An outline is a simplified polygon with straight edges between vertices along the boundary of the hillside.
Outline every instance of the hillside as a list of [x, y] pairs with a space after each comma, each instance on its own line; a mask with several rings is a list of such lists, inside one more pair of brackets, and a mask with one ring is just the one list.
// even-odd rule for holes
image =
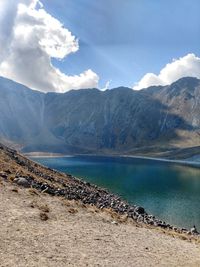
[[[1, 266], [103, 266], [198, 266], [200, 262], [200, 248], [198, 235], [188, 235], [183, 230], [164, 227], [164, 223], [159, 227], [154, 227], [149, 224], [141, 222], [141, 218], [147, 221], [152, 217], [148, 217], [142, 207], [130, 206], [115, 196], [110, 194], [104, 190], [78, 180], [73, 177], [51, 170], [29, 160], [12, 150], [0, 145], [0, 208], [1, 220], [0, 237], [2, 241], [0, 245], [0, 258]], [[154, 218], [155, 225], [162, 223]]]
[[189, 77], [185, 77], [168, 86], [162, 86], [152, 87], [138, 91], [122, 87], [102, 92], [96, 89], [91, 89], [73, 90], [63, 94], [51, 93], [46, 94], [31, 90], [4, 78], [0, 78], [0, 140], [5, 144], [10, 144], [20, 149], [24, 152], [32, 152], [37, 151], [63, 153], [86, 153], [97, 154], [95, 153], [122, 154], [157, 155], [162, 157], [164, 153], [168, 152], [168, 157], [173, 157], [174, 151], [179, 154], [179, 158], [184, 157], [185, 154], [180, 153], [180, 149], [189, 149], [187, 156], [189, 157], [200, 153], [200, 80]]

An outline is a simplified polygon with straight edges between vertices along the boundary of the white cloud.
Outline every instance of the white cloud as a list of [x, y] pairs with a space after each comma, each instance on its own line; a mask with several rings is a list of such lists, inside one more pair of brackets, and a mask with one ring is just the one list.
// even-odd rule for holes
[[149, 86], [158, 85], [166, 85], [170, 84], [183, 77], [189, 76], [194, 77], [200, 78], [200, 58], [191, 53], [185, 56], [178, 59], [173, 59], [173, 61], [172, 62], [167, 64], [163, 69], [161, 69], [160, 73], [157, 75], [153, 73], [147, 73], [133, 88], [133, 89], [138, 90], [149, 87]]
[[101, 88], [102, 91], [104, 91], [108, 90], [112, 81], [113, 80], [110, 80], [106, 82], [104, 88]]
[[70, 31], [63, 26], [60, 21], [53, 17], [45, 11], [41, 2], [37, 0], [0, 0], [0, 71], [0, 75], [14, 80], [35, 89], [43, 91], [56, 91], [63, 92], [71, 89], [90, 88], [97, 87], [99, 79], [98, 75], [89, 69], [78, 75], [69, 76], [54, 67], [51, 62], [51, 58], [55, 58], [60, 60], [72, 53], [74, 53], [79, 50], [78, 40], [72, 35]]

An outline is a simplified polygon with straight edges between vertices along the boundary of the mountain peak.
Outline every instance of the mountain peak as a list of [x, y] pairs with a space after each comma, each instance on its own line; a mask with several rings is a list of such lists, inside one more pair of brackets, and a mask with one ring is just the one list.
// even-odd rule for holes
[[171, 84], [171, 86], [177, 85], [181, 87], [197, 87], [195, 86], [200, 85], [200, 80], [198, 78], [194, 77], [185, 77], [178, 79], [178, 80]]

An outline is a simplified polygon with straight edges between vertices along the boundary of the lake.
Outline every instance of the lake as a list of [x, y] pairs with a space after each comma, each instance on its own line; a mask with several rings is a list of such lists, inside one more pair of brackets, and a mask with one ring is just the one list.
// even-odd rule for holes
[[145, 159], [110, 157], [84, 156], [74, 156], [76, 157], [46, 158], [33, 158], [33, 160], [51, 168], [68, 173], [92, 183], [107, 189], [111, 192], [117, 194], [132, 204], [143, 206], [148, 213], [156, 216], [156, 217], [176, 226], [190, 228], [195, 224], [200, 231], [200, 168], [185, 166], [173, 163], [157, 161]]

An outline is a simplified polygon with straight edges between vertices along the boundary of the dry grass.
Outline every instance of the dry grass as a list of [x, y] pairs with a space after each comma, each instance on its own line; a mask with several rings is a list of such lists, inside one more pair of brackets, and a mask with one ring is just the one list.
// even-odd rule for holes
[[12, 182], [13, 182], [16, 176], [14, 174], [10, 174], [9, 176], [8, 174], [8, 180]]
[[10, 190], [13, 192], [19, 193], [17, 192], [19, 192], [18, 188], [15, 187]]
[[68, 209], [68, 211], [71, 215], [72, 214], [78, 213], [78, 209], [73, 208], [69, 208], [71, 209]]
[[50, 211], [50, 210], [47, 204], [43, 204], [45, 205], [40, 205], [38, 206], [39, 210], [44, 211], [42, 212], [49, 213]]
[[33, 188], [29, 188], [28, 190], [31, 195], [39, 195], [38, 191], [37, 190]]

